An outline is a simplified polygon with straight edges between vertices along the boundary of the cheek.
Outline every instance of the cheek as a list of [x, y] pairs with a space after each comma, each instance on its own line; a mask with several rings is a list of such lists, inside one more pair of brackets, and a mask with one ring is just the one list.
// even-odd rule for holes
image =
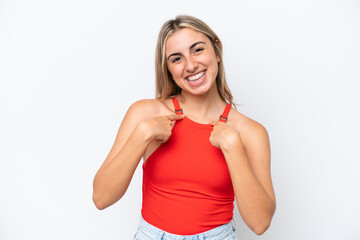
[[207, 66], [211, 66], [211, 68], [214, 73], [218, 73], [218, 69], [219, 63], [216, 58], [216, 57], [212, 59], [207, 62]]
[[172, 76], [172, 77], [176, 79], [176, 78], [180, 77], [182, 73], [182, 69], [181, 64], [178, 64], [178, 65], [170, 67], [168, 69]]
[[217, 65], [219, 61], [218, 62], [218, 57], [214, 54], [209, 54], [209, 55], [201, 57], [202, 58], [198, 60], [200, 61], [206, 65], [209, 66], [213, 66]]

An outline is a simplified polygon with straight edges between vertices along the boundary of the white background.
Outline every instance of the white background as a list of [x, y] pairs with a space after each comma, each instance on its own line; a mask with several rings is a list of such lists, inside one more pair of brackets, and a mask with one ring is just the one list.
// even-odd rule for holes
[[239, 239], [303, 240], [314, 239], [339, 240], [360, 240], [360, 129], [359, 98], [360, 62], [360, 2], [356, 0], [285, 0], [203, 1], [102, 1], [68, 0], [58, 1], [36, 0], [0, 0], [0, 172], [0, 239], [8, 240], [83, 239], [131, 239], [136, 230], [140, 214], [142, 169], [139, 165], [129, 189], [124, 198], [104, 211], [97, 210], [91, 201], [93, 177], [112, 146], [117, 130], [128, 107], [136, 100], [154, 97], [154, 54], [157, 35], [163, 22], [180, 14], [189, 14], [204, 20], [219, 34], [224, 46], [224, 61], [229, 84], [240, 112], [263, 124], [269, 132], [272, 150], [272, 175], [277, 198], [277, 210], [270, 229], [260, 237], [250, 231], [235, 212]]

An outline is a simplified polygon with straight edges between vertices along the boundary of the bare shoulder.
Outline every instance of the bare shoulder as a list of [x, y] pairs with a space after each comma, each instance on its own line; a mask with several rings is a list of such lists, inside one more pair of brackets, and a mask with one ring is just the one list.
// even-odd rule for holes
[[163, 99], [143, 99], [135, 102], [131, 105], [127, 113], [130, 117], [134, 116], [140, 120], [144, 119], [172, 113], [171, 108], [169, 104], [169, 99], [161, 100]]
[[124, 145], [131, 134], [140, 122], [145, 119], [154, 117], [162, 115], [171, 114], [171, 109], [168, 108], [168, 100], [148, 99], [142, 99], [144, 100], [139, 100], [135, 102], [130, 106], [125, 115], [121, 123], [114, 143], [105, 161], [105, 162], [114, 157], [121, 149]]
[[260, 142], [266, 145], [268, 145], [269, 140], [268, 133], [265, 127], [260, 123], [255, 120], [252, 119], [239, 112], [235, 109], [232, 108], [230, 113], [229, 115], [228, 124], [239, 132], [241, 136], [241, 138], [245, 147], [255, 144], [259, 144]]

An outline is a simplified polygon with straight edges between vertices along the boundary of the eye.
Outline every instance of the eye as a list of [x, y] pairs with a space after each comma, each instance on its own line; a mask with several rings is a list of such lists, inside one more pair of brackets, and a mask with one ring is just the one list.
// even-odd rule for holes
[[176, 57], [172, 58], [171, 62], [174, 63], [175, 63], [181, 60], [181, 58], [179, 57]]
[[198, 53], [204, 50], [203, 48], [198, 48], [194, 50], [194, 53]]

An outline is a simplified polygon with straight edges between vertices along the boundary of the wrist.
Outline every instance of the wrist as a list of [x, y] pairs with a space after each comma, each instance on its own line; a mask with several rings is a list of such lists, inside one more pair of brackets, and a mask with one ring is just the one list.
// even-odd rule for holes
[[235, 148], [238, 149], [239, 147], [243, 148], [243, 146], [239, 132], [234, 134], [228, 135], [228, 136], [225, 140], [221, 146], [221, 149], [223, 152], [230, 151]]
[[135, 129], [134, 133], [143, 141], [150, 143], [153, 139], [154, 137], [150, 130], [151, 128], [147, 125], [150, 125], [145, 121], [141, 121], [137, 126]]

